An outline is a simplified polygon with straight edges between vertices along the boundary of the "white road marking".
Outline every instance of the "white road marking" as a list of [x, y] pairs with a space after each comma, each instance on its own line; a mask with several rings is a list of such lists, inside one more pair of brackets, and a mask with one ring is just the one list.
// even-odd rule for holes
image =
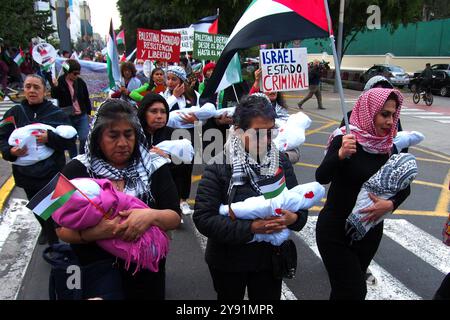
[[16, 300], [20, 289], [22, 280], [30, 263], [33, 251], [40, 231], [40, 227], [37, 221], [29, 210], [25, 208], [26, 200], [20, 199], [10, 199], [9, 206], [2, 215], [2, 219], [0, 227], [2, 228], [1, 235], [2, 239], [0, 251], [0, 300]]
[[384, 223], [384, 234], [418, 257], [438, 270], [445, 274], [450, 273], [450, 249], [441, 241], [405, 220], [401, 219], [387, 219]]
[[[409, 289], [374, 261], [372, 261], [369, 268], [370, 268], [373, 274], [377, 279], [377, 285], [367, 285], [367, 293], [366, 300], [420, 300], [421, 298]], [[310, 216], [306, 225], [300, 232], [292, 232], [305, 242], [321, 260], [321, 257], [316, 243], [315, 228], [317, 220], [317, 216]]]

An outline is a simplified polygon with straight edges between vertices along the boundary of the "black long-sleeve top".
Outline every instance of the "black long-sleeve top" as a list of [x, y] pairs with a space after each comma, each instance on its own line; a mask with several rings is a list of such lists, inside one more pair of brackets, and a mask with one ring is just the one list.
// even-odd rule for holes
[[[316, 172], [316, 180], [322, 184], [326, 184], [331, 183], [328, 193], [327, 200], [322, 210], [321, 214], [331, 214], [335, 217], [346, 219], [351, 212], [356, 202], [357, 197], [363, 184], [385, 164], [389, 158], [389, 154], [372, 154], [363, 150], [362, 146], [357, 143], [357, 152], [347, 159], [339, 160], [338, 152], [342, 144], [342, 135], [333, 139], [325, 157]], [[399, 192], [389, 200], [394, 201], [394, 210], [410, 195], [410, 187]]]

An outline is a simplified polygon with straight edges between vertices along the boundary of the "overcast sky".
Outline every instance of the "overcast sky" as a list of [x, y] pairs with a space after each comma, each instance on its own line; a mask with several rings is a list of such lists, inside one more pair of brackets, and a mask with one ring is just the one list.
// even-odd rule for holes
[[91, 10], [91, 20], [93, 28], [93, 33], [98, 33], [104, 38], [108, 34], [109, 30], [109, 24], [112, 17], [113, 20], [113, 26], [116, 30], [120, 27], [121, 23], [120, 18], [120, 14], [117, 8], [116, 4], [117, 0], [87, 0], [88, 3]]

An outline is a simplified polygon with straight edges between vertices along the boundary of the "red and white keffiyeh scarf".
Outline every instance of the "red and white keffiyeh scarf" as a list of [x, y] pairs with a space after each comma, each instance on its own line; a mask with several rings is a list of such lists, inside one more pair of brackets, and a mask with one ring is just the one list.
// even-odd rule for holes
[[[349, 121], [351, 134], [355, 135], [357, 142], [362, 146], [364, 150], [371, 153], [380, 154], [390, 153], [393, 145], [393, 139], [397, 133], [397, 125], [403, 100], [403, 97], [399, 91], [395, 89], [374, 88], [365, 92], [360, 96], [353, 109]], [[383, 108], [388, 98], [391, 93], [396, 94], [399, 104], [393, 118], [393, 123], [391, 133], [385, 136], [381, 136], [377, 135], [375, 125], [375, 117]], [[331, 135], [328, 142], [328, 147], [335, 136], [347, 134], [345, 126], [335, 130]]]

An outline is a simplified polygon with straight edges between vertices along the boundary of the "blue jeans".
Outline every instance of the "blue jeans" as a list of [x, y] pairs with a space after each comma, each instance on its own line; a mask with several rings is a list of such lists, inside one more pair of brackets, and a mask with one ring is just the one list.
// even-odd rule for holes
[[69, 154], [71, 159], [75, 157], [79, 154], [84, 154], [84, 150], [86, 141], [89, 131], [89, 121], [88, 116], [85, 112], [84, 114], [71, 116], [69, 117], [72, 125], [76, 130], [78, 135], [79, 142], [79, 152], [78, 152], [76, 144], [74, 144], [74, 146], [69, 149]]

